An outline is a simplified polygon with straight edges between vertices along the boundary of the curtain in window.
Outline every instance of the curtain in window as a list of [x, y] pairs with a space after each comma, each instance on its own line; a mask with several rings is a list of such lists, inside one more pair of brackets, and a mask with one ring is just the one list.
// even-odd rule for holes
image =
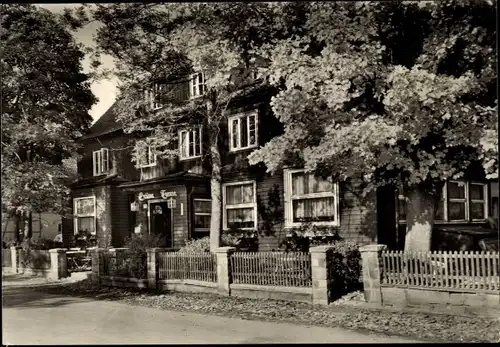
[[333, 192], [333, 183], [327, 180], [324, 180], [318, 177], [316, 177], [311, 173], [293, 173], [292, 176], [292, 195], [303, 195], [316, 193], [327, 192]]
[[95, 232], [94, 227], [94, 217], [77, 217], [77, 231], [79, 232], [83, 231], [87, 231], [91, 233], [93, 233]]
[[253, 214], [254, 208], [238, 208], [236, 209], [227, 209], [227, 222], [228, 226], [235, 225], [239, 227], [254, 227], [254, 218]]
[[88, 199], [82, 199], [76, 200], [76, 209], [75, 214], [80, 215], [84, 215], [93, 214], [94, 212], [94, 200], [95, 199], [92, 198]]
[[293, 200], [293, 218], [294, 222], [309, 221], [330, 221], [334, 219], [334, 197], [328, 197], [326, 198], [319, 198], [307, 199]]
[[253, 191], [253, 184], [247, 184], [243, 185], [235, 185], [226, 187], [226, 205], [232, 205], [246, 203], [250, 203], [254, 202]]

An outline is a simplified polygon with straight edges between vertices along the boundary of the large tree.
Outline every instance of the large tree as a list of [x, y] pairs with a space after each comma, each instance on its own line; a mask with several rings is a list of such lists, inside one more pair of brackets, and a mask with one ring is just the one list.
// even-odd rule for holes
[[496, 4], [490, 1], [455, 1], [415, 2], [405, 1], [383, 2], [316, 2], [308, 4], [303, 34], [292, 39], [278, 41], [267, 49], [270, 65], [266, 70], [269, 82], [281, 90], [272, 100], [272, 109], [285, 128], [284, 134], [272, 140], [249, 157], [251, 163], [264, 162], [271, 173], [288, 163], [304, 165], [307, 170], [338, 178], [360, 176], [365, 180], [365, 192], [390, 184], [403, 192], [407, 203], [407, 217], [406, 250], [429, 250], [437, 203], [444, 181], [466, 176], [472, 171], [483, 168], [487, 178], [497, 177], [498, 134], [496, 112]]
[[76, 43], [72, 33], [82, 22], [76, 19], [82, 16], [56, 15], [45, 9], [31, 5], [2, 5], [0, 17], [1, 51], [1, 103], [2, 119], [1, 167], [2, 181], [2, 210], [8, 214], [28, 219], [32, 212], [44, 212], [65, 213], [69, 195], [66, 179], [74, 173], [69, 166], [63, 165], [63, 161], [72, 157], [77, 150], [75, 139], [88, 128], [92, 120], [88, 112], [96, 100], [91, 92], [89, 76], [82, 73], [83, 47]]
[[[282, 6], [262, 3], [155, 4], [129, 4], [99, 5], [93, 14], [95, 19], [103, 23], [97, 34], [98, 54], [105, 53], [114, 57], [117, 65], [114, 72], [121, 81], [118, 112], [126, 132], [143, 134], [144, 138], [136, 142], [134, 151], [136, 161], [146, 145], [155, 147], [157, 155], [163, 158], [177, 156], [177, 126], [181, 123], [187, 127], [202, 123], [208, 140], [208, 150], [206, 156], [211, 166], [211, 185], [212, 208], [210, 232], [211, 249], [218, 247], [220, 242], [221, 216], [221, 182], [220, 125], [224, 121], [226, 108], [236, 96], [243, 95], [260, 83], [254, 79], [258, 65], [263, 63], [260, 48], [274, 41], [276, 37], [288, 37], [295, 33], [294, 21], [300, 21], [300, 5], [290, 4]], [[191, 72], [205, 72], [207, 80], [207, 90], [204, 96], [188, 103], [181, 104], [175, 100], [176, 85], [185, 82]], [[148, 109], [144, 96], [144, 91], [153, 89], [155, 85], [163, 86], [155, 96], [164, 107], [158, 110]]]

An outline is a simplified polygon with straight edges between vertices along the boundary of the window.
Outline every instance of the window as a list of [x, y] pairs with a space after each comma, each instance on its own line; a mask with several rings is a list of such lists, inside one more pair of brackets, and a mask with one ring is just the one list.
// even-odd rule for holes
[[254, 181], [247, 181], [249, 182], [228, 183], [223, 185], [223, 194], [224, 198], [223, 209], [223, 221], [224, 229], [235, 227], [242, 229], [255, 229], [257, 225], [256, 187]]
[[74, 198], [74, 233], [76, 234], [80, 232], [89, 232], [92, 234], [96, 233], [96, 213], [95, 196], [90, 197]]
[[105, 174], [109, 171], [109, 151], [107, 148], [103, 148], [97, 151], [93, 151], [93, 176], [97, 176]]
[[140, 158], [139, 157], [138, 167], [142, 168], [147, 167], [151, 167], [156, 165], [156, 156], [154, 148], [151, 146], [147, 146], [143, 152]]
[[256, 147], [258, 144], [257, 138], [258, 130], [257, 113], [253, 111], [253, 113], [234, 116], [229, 118], [229, 132], [230, 150], [233, 151]]
[[[488, 212], [487, 197], [487, 185], [483, 183], [458, 181], [449, 181], [443, 186], [443, 190], [441, 194], [441, 198], [436, 210], [435, 222], [455, 222], [484, 221], [487, 217]], [[398, 214], [400, 223], [406, 221], [406, 203], [403, 195], [399, 194], [399, 210]]]
[[305, 222], [311, 222], [318, 225], [324, 225], [339, 226], [338, 205], [338, 185], [330, 180], [324, 180], [318, 177], [315, 177], [313, 173], [305, 173], [304, 170], [285, 170], [285, 225], [288, 227], [298, 226]]
[[197, 233], [201, 232], [205, 233], [209, 232], [210, 228], [211, 216], [211, 199], [193, 199], [194, 223], [194, 232]]
[[206, 91], [206, 83], [205, 74], [203, 73], [197, 73], [192, 75], [191, 74], [190, 87], [190, 97], [193, 98], [199, 97], [203, 95]]
[[193, 130], [183, 130], [179, 131], [179, 141], [180, 159], [190, 159], [200, 157], [202, 152], [202, 135], [201, 126]]
[[154, 110], [161, 108], [163, 105], [160, 101], [162, 97], [162, 92], [164, 88], [164, 86], [159, 84], [154, 84], [152, 90], [145, 90], [144, 94], [145, 96], [145, 100], [151, 109]]

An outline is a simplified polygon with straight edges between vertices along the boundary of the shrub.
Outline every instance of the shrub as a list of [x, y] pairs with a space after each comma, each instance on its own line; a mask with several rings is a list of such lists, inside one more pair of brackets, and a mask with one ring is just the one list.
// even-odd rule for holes
[[50, 239], [44, 238], [27, 238], [21, 243], [21, 247], [25, 250], [47, 250], [55, 248], [56, 248], [60, 245], [58, 243]]
[[[185, 245], [178, 252], [210, 252], [210, 237], [209, 236], [198, 239], [185, 240]], [[221, 236], [221, 247], [234, 247], [238, 250], [244, 248], [246, 248], [251, 246], [250, 242], [245, 238], [233, 234], [223, 233]]]
[[351, 241], [345, 241], [337, 241], [331, 244], [332, 248], [328, 254], [329, 279], [333, 282], [332, 291], [333, 301], [345, 294], [362, 289], [361, 274], [361, 258], [359, 250], [359, 245]]
[[145, 234], [134, 234], [130, 237], [125, 239], [124, 246], [127, 250], [123, 255], [124, 259], [117, 259], [117, 264], [116, 275], [121, 276], [139, 278], [147, 278], [147, 248], [162, 248], [166, 246], [166, 241], [164, 237], [160, 235], [149, 234], [143, 233]]
[[203, 238], [187, 240], [185, 241], [185, 245], [178, 251], [181, 252], [187, 252], [194, 253], [205, 252], [209, 252], [210, 250], [210, 238], [208, 237], [203, 237]]

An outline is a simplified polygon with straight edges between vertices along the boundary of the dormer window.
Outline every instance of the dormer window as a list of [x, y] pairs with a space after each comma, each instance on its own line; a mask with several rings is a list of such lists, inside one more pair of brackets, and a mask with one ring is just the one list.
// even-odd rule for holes
[[145, 96], [145, 100], [151, 110], [155, 110], [160, 108], [164, 105], [160, 102], [161, 96], [164, 86], [159, 84], [154, 84], [152, 90], [145, 90], [144, 94]]
[[109, 170], [109, 152], [108, 148], [101, 148], [101, 149], [97, 151], [93, 151], [93, 174], [94, 176], [98, 176], [106, 174]]
[[156, 158], [156, 154], [154, 148], [151, 146], [147, 146], [142, 152], [138, 162], [138, 167], [141, 168], [150, 167], [155, 166], [157, 162]]
[[195, 129], [187, 130], [179, 130], [179, 142], [180, 158], [181, 160], [192, 159], [200, 157], [202, 152], [202, 131], [201, 127], [196, 127]]
[[202, 72], [198, 73], [196, 73], [192, 75], [189, 83], [190, 85], [190, 98], [196, 98], [201, 96], [205, 94], [206, 90], [206, 81], [205, 74]]

